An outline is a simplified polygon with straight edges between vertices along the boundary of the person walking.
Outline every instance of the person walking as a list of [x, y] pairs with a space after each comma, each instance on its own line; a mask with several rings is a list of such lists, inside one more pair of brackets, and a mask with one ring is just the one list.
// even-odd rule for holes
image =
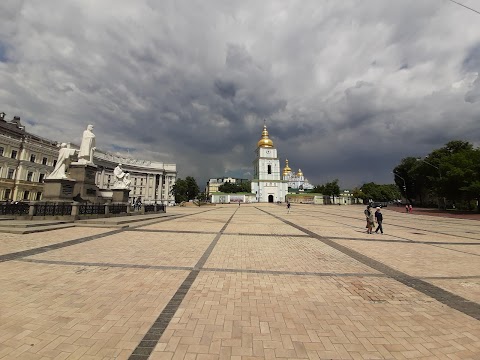
[[413, 209], [412, 205], [410, 203], [408, 211], [410, 213], [412, 213]]
[[290, 212], [291, 205], [288, 201], [287, 206], [287, 213], [291, 213]]
[[409, 207], [407, 203], [405, 207], [406, 213], [409, 213]]
[[383, 233], [383, 226], [382, 228], [383, 215], [381, 212], [381, 208], [377, 206], [375, 214], [375, 219], [378, 225], [375, 231], [375, 233], [378, 233], [379, 229], [382, 235]]
[[371, 235], [372, 231], [374, 224], [374, 216], [371, 210], [371, 206], [369, 204], [364, 211], [364, 212], [366, 219], [366, 223], [367, 233]]

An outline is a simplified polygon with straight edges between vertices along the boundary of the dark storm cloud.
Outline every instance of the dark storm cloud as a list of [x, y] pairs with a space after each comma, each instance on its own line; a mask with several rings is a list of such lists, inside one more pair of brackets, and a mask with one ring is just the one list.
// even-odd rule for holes
[[107, 0], [100, 2], [45, 0], [4, 0], [0, 7], [0, 81], [7, 85], [0, 89], [1, 110], [28, 120], [29, 130], [56, 140], [78, 142], [85, 125], [94, 123], [99, 147], [116, 152], [126, 148], [135, 157], [176, 163], [181, 177], [193, 174], [203, 186], [207, 178], [231, 174], [239, 176], [251, 172], [255, 146], [260, 137], [264, 118], [283, 164], [286, 157], [295, 170], [301, 169], [311, 182], [317, 183], [339, 178], [343, 186], [350, 187], [367, 181], [392, 182], [391, 169], [405, 156], [425, 154], [454, 137], [480, 143], [479, 121], [480, 101], [478, 17], [451, 3], [440, 3], [436, 0], [391, 2], [381, 0], [329, 2], [304, 1], [300, 2], [253, 1], [235, 2], [168, 1], [160, 3], [147, 0], [134, 2]]

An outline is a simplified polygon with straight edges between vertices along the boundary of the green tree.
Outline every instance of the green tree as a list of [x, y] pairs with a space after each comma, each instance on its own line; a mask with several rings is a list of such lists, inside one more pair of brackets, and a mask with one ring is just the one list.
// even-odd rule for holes
[[178, 178], [173, 186], [171, 191], [175, 198], [175, 202], [178, 203], [185, 201], [192, 200], [196, 198], [199, 193], [199, 188], [194, 178], [188, 175], [185, 180]]
[[324, 186], [324, 190], [323, 194], [326, 195], [332, 196], [333, 198], [333, 204], [335, 200], [335, 196], [339, 196], [340, 194], [340, 189], [338, 183], [338, 179], [336, 179], [331, 182], [327, 182]]
[[408, 157], [403, 159], [402, 159], [400, 164], [394, 168], [393, 173], [395, 183], [403, 196], [411, 203], [417, 198], [422, 191], [424, 185], [420, 180], [419, 173], [420, 163], [416, 157]]
[[186, 182], [187, 191], [186, 195], [188, 200], [192, 200], [196, 198], [200, 191], [196, 181], [193, 177], [189, 176], [187, 176], [185, 180]]
[[336, 179], [331, 182], [327, 182], [325, 185], [325, 189], [324, 193], [325, 195], [336, 196], [334, 195], [339, 196], [340, 194], [340, 189], [338, 183], [338, 181], [340, 180]]
[[[408, 200], [419, 199], [421, 205], [425, 197], [438, 199], [439, 206], [443, 206], [448, 201], [465, 204], [467, 208], [472, 208], [472, 200], [480, 200], [480, 193], [478, 185], [480, 181], [480, 148], [475, 148], [469, 142], [460, 140], [452, 140], [440, 149], [434, 149], [425, 159], [410, 157], [402, 159], [401, 163], [394, 168], [395, 182], [402, 193]], [[403, 188], [403, 182], [401, 178], [405, 179], [406, 192]]]
[[472, 209], [472, 200], [480, 198], [480, 193], [478, 185], [480, 182], [480, 148], [476, 149], [465, 147], [455, 152], [442, 158], [440, 165], [440, 173], [442, 176], [439, 182], [439, 194], [453, 201], [457, 200], [465, 204], [465, 208]]
[[396, 185], [392, 184], [376, 184], [372, 182], [371, 183], [367, 183], [363, 185], [360, 189], [364, 195], [364, 199], [386, 202], [391, 201], [397, 199], [401, 197], [400, 193]]
[[174, 196], [175, 200], [176, 203], [180, 203], [183, 201], [188, 201], [187, 192], [187, 185], [186, 181], [180, 178], [178, 178], [173, 186], [171, 191]]
[[356, 187], [355, 187], [352, 192], [352, 194], [354, 198], [358, 198], [364, 200], [368, 199], [367, 198], [366, 194], [360, 189]]
[[235, 193], [239, 192], [239, 186], [234, 183], [227, 182], [219, 186], [218, 190], [221, 192], [228, 193]]
[[245, 192], [250, 193], [251, 191], [251, 183], [250, 181], [246, 181], [239, 184], [240, 190], [239, 192]]
[[382, 184], [384, 185], [380, 185], [381, 189], [381, 195], [382, 193], [381, 201], [392, 201], [400, 198], [401, 196], [400, 192], [395, 184]]
[[237, 183], [231, 183], [227, 182], [219, 186], [219, 191], [221, 192], [228, 193], [232, 193], [251, 192], [251, 183], [249, 182], [241, 183], [235, 184]]

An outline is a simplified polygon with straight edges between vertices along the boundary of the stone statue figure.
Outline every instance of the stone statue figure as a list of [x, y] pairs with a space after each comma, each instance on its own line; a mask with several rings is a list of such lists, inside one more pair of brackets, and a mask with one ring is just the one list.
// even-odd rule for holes
[[118, 164], [116, 168], [115, 168], [113, 172], [115, 176], [115, 182], [113, 185], [113, 189], [127, 189], [127, 191], [130, 187], [131, 180], [130, 179], [130, 175], [128, 172], [124, 172], [122, 166], [122, 164]]
[[61, 143], [58, 158], [54, 170], [45, 179], [63, 179], [68, 178], [66, 174], [71, 161], [71, 157], [79, 150], [72, 149], [69, 144]]
[[88, 125], [86, 130], [83, 133], [82, 141], [80, 147], [78, 155], [78, 163], [83, 164], [93, 164], [93, 154], [96, 148], [95, 145], [95, 136], [93, 132], [93, 125]]

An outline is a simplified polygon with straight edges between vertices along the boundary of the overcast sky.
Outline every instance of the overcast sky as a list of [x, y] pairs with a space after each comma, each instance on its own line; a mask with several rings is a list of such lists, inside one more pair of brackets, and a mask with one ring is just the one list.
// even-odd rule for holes
[[[250, 177], [256, 144], [260, 138], [264, 119], [283, 166], [287, 157], [293, 170], [300, 168], [312, 184], [320, 184], [338, 178], [342, 187], [361, 186], [364, 182], [393, 183], [392, 170], [404, 156], [423, 156], [454, 138], [480, 144], [480, 15], [446, 0], [343, 0], [255, 1], [56, 0], [0, 0], [0, 104], [8, 119], [18, 114], [29, 131], [53, 140], [80, 143], [82, 133], [88, 124], [94, 124], [98, 147], [105, 151], [127, 153], [137, 158], [177, 164], [179, 177], [194, 176], [203, 189], [207, 178], [227, 176]], [[480, 10], [478, 0], [461, 0], [463, 4]]]

